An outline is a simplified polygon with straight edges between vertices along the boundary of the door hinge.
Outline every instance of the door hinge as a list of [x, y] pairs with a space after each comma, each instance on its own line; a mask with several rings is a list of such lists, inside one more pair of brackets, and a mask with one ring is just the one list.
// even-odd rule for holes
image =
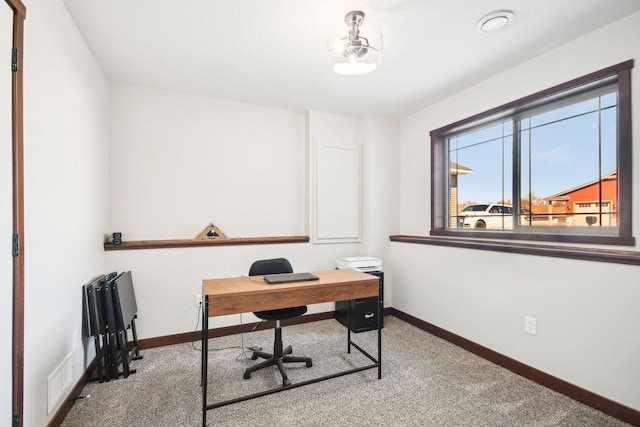
[[19, 234], [13, 234], [13, 257], [16, 257], [20, 255], [20, 238]]
[[13, 48], [12, 51], [12, 71], [16, 72], [19, 68], [19, 49], [17, 48]]
[[16, 415], [14, 415], [12, 421], [12, 427], [19, 427], [20, 423], [19, 422], [19, 417]]

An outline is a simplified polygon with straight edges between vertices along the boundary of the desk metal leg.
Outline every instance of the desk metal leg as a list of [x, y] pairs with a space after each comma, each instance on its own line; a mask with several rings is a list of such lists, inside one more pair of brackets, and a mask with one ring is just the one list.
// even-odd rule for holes
[[381, 361], [382, 343], [381, 345], [382, 339], [383, 313], [383, 288], [382, 279], [379, 282], [379, 291], [377, 309], [377, 323], [378, 345], [378, 379], [382, 379], [382, 365]]
[[351, 300], [349, 300], [346, 305], [347, 307], [347, 322], [346, 320], [347, 328], [347, 345], [348, 343], [347, 349], [347, 353], [350, 354], [351, 352], [351, 319], [350, 321], [351, 313]]
[[202, 426], [206, 427], [207, 400], [207, 389], [208, 367], [208, 311], [209, 299], [207, 294], [204, 298], [202, 325], [202, 345], [201, 376], [202, 398]]

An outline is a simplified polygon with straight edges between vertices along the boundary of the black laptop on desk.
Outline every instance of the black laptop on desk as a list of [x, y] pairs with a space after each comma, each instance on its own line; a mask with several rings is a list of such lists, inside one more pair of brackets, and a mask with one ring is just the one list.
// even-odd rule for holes
[[318, 277], [310, 273], [283, 273], [281, 274], [272, 274], [264, 276], [264, 280], [269, 284], [279, 284], [284, 283], [299, 282], [319, 280]]

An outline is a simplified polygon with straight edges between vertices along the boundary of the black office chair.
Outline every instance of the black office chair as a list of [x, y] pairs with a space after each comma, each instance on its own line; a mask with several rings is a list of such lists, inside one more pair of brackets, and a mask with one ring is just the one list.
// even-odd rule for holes
[[[291, 356], [292, 348], [290, 345], [283, 349], [280, 320], [283, 320], [303, 315], [307, 310], [306, 306], [294, 307], [264, 311], [254, 312], [257, 317], [263, 320], [276, 320], [274, 347], [273, 354], [255, 350], [251, 358], [256, 361], [259, 357], [265, 360], [257, 364], [246, 369], [243, 375], [244, 379], [249, 379], [252, 372], [259, 370], [268, 366], [275, 365], [277, 366], [283, 378], [283, 385], [287, 385], [291, 383], [284, 368], [284, 363], [297, 362], [305, 362], [307, 367], [312, 367], [312, 359], [309, 357]], [[272, 274], [289, 273], [293, 272], [292, 266], [288, 260], [283, 258], [271, 259], [255, 261], [250, 268], [249, 276]]]

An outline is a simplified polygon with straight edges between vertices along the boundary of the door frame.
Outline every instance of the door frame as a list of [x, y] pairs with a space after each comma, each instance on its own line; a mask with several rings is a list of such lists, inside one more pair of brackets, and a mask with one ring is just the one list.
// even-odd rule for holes
[[12, 55], [12, 97], [12, 138], [13, 226], [12, 230], [14, 243], [13, 256], [13, 278], [12, 359], [12, 427], [19, 427], [23, 425], [24, 389], [24, 183], [23, 150], [23, 69], [22, 65], [24, 38], [24, 21], [26, 17], [26, 8], [21, 0], [4, 0], [13, 11], [13, 50], [18, 55]]

